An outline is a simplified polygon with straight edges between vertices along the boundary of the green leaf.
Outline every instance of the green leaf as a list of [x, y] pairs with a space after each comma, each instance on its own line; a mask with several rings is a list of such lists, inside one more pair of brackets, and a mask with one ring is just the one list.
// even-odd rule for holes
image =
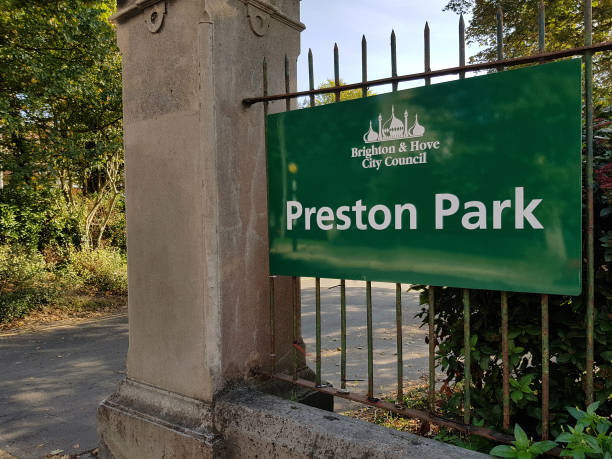
[[585, 436], [585, 440], [590, 449], [589, 453], [590, 452], [595, 453], [602, 453], [601, 448], [595, 438], [591, 436]]
[[599, 424], [598, 422], [596, 427], [598, 433], [603, 434], [605, 435], [610, 427], [609, 423], [600, 422]]
[[585, 413], [573, 407], [569, 407], [569, 406], [565, 409], [577, 420], [581, 420], [584, 416]]
[[533, 459], [534, 456], [530, 453], [527, 451], [518, 451], [517, 454], [517, 459]]
[[520, 391], [512, 391], [511, 393], [511, 397], [514, 402], [517, 402], [523, 399], [523, 393]]
[[535, 374], [531, 373], [529, 374], [527, 374], [521, 377], [519, 380], [520, 385], [523, 386], [531, 384], [532, 381], [535, 376]]
[[542, 441], [534, 443], [529, 449], [529, 451], [536, 455], [536, 456], [542, 454], [547, 451], [557, 446], [557, 445], [554, 441], [546, 440], [547, 441]]
[[522, 449], [526, 449], [529, 445], [529, 440], [525, 431], [521, 428], [519, 424], [515, 424], [514, 432], [515, 440], [516, 440], [515, 444], [518, 450]]
[[557, 442], [569, 443], [572, 439], [572, 435], [568, 432], [563, 432], [554, 440]]
[[495, 456], [506, 458], [513, 458], [517, 457], [516, 448], [506, 445], [499, 445], [493, 448], [492, 448], [489, 454]]
[[589, 414], [595, 414], [596, 411], [600, 404], [600, 402], [599, 401], [595, 401], [588, 406], [586, 412]]

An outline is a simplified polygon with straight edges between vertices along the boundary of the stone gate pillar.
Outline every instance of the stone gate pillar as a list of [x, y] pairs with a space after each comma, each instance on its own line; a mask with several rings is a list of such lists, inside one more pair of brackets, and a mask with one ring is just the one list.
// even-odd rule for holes
[[[291, 76], [295, 76], [300, 32], [304, 27], [299, 21], [299, 0], [118, 0], [118, 11], [111, 19], [117, 26], [118, 43], [123, 57], [123, 85], [128, 241], [129, 307], [129, 345], [126, 380], [99, 408], [100, 455], [108, 457], [183, 457], [214, 455], [219, 442], [210, 428], [210, 403], [230, 382], [247, 378], [252, 368], [269, 366], [270, 354], [266, 165], [263, 105], [242, 106], [241, 99], [263, 93], [262, 60], [267, 58], [270, 93], [284, 92], [284, 58], [289, 57]], [[291, 291], [288, 279], [276, 282], [277, 354], [288, 353], [291, 348]], [[270, 105], [270, 111], [281, 110], [285, 102]], [[295, 77], [291, 78], [291, 89], [295, 90]]]

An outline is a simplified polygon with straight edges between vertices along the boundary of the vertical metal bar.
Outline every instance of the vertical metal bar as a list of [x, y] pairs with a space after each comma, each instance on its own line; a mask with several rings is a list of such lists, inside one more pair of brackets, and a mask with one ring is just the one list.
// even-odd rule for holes
[[547, 440], [549, 436], [549, 331], [548, 296], [547, 294], [541, 294], [541, 310], [542, 332], [542, 439]]
[[346, 389], [346, 296], [345, 281], [343, 278], [341, 281], [341, 389]]
[[[503, 12], [500, 4], [497, 10], [496, 16], [497, 24], [496, 36], [497, 48], [497, 59], [499, 60], [503, 59]], [[503, 65], [496, 68], [499, 72], [503, 70]]]
[[[392, 30], [390, 43], [391, 47], [391, 64], [392, 76], [395, 77], [397, 76], [397, 67], [396, 44], [396, 36], [394, 30]], [[398, 83], [394, 82], [392, 85], [392, 91], [397, 91], [398, 87]]]
[[[297, 333], [298, 335], [297, 326], [297, 304], [298, 284], [296, 276], [292, 276], [292, 301], [293, 323], [293, 378], [294, 384], [297, 380], [298, 370], [298, 359], [297, 348], [298, 340]], [[294, 387], [294, 395], [295, 393], [295, 386]]]
[[538, 46], [539, 52], [543, 52], [545, 48], [545, 9], [543, 0], [540, 0], [538, 7]]
[[[429, 388], [429, 408], [433, 413], [435, 409], [435, 340], [434, 315], [435, 287], [429, 286], [429, 342], [428, 354]], [[426, 22], [424, 30], [424, 68], [425, 72], [431, 71], [430, 64], [430, 31], [428, 23]], [[425, 79], [425, 85], [427, 86], [431, 84], [431, 78], [427, 77]]]
[[[542, 428], [541, 438], [546, 441], [549, 437], [549, 400], [550, 394], [549, 389], [550, 385], [549, 362], [549, 303], [547, 294], [541, 294], [541, 301], [542, 357], [542, 412], [541, 416]], [[545, 51], [545, 9], [543, 0], [539, 0], [538, 9], [538, 49], [540, 53]]]
[[[309, 80], [309, 88], [311, 91], [314, 90], [314, 82], [313, 61], [313, 56], [312, 51], [313, 50], [309, 49], [308, 54], [308, 58]], [[314, 94], [310, 94], [310, 107], [313, 107], [315, 104], [315, 98]]]
[[[367, 80], [367, 42], [364, 34], [361, 41], [362, 60], [362, 81], [365, 83]], [[366, 97], [368, 89], [365, 84], [362, 88], [362, 97]]]
[[[298, 373], [298, 356], [297, 352], [298, 338], [298, 313], [297, 308], [299, 291], [298, 284], [298, 276], [292, 276], [292, 303], [293, 325], [293, 382], [297, 381]], [[285, 81], [285, 91], [288, 93], [290, 89], [289, 68], [289, 63], [287, 55], [285, 55], [284, 65]], [[290, 111], [290, 99], [286, 99], [286, 111]], [[293, 391], [294, 398], [296, 394], [296, 387], [294, 384]]]
[[[339, 56], [338, 47], [337, 43], [335, 43], [334, 48], [334, 73], [335, 85], [338, 89], [340, 85], [339, 68]], [[335, 102], [339, 102], [340, 100], [340, 90], [335, 91]]]
[[429, 288], [429, 310], [428, 314], [429, 336], [429, 352], [428, 350], [429, 358], [429, 392], [428, 396], [429, 402], [429, 408], [432, 413], [435, 411], [435, 337], [435, 325], [434, 321], [435, 315], [435, 287], [431, 286]]
[[[341, 291], [341, 372], [341, 389], [346, 391], [346, 365], [347, 357], [346, 334], [346, 284], [344, 279], [341, 279], [340, 283]], [[338, 86], [340, 81], [339, 72], [339, 60], [337, 44], [334, 49], [334, 73], [336, 87]], [[367, 70], [364, 70], [365, 57], [367, 52], [365, 37], [364, 35], [362, 38], [362, 73], [365, 72], [364, 81], [367, 81]], [[367, 92], [367, 88], [361, 91], [364, 98]], [[339, 102], [339, 93], [336, 93], [335, 102]]]
[[[424, 30], [424, 68], [425, 72], [431, 72], [430, 63], [430, 29], [427, 21]], [[431, 85], [431, 78], [426, 76], [425, 81], [425, 85]]]
[[[587, 159], [586, 166], [587, 202], [587, 300], [586, 323], [587, 327], [586, 360], [586, 402], [587, 406], [593, 402], [593, 377], [594, 355], [594, 340], [593, 336], [594, 322], [594, 247], [593, 232], [594, 218], [593, 195], [593, 108], [592, 99], [593, 84], [592, 51], [584, 54], [585, 74], [585, 99]], [[592, 0], [585, 0], [585, 46], [592, 45]]]
[[509, 386], [510, 372], [509, 349], [508, 326], [508, 305], [507, 292], [502, 290], [501, 295], [501, 324], [502, 346], [503, 394], [503, 429], [507, 431], [510, 429], [510, 390]]
[[367, 336], [368, 358], [368, 387], [367, 396], [369, 399], [373, 399], [373, 340], [372, 315], [371, 282], [367, 280], [366, 285], [367, 316]]
[[[465, 27], [463, 15], [461, 13], [459, 21], [459, 66], [465, 66]], [[459, 79], [465, 79], [465, 70], [459, 73]]]
[[[402, 326], [403, 322], [402, 317], [401, 290], [401, 284], [396, 282], [396, 325], [397, 369], [397, 391], [396, 404], [403, 404], [403, 345]], [[391, 64], [392, 76], [397, 76], [396, 36], [394, 30], [392, 30], [390, 41], [391, 51]], [[392, 83], [392, 91], [395, 92], [398, 90], [398, 83]]]
[[402, 308], [401, 287], [401, 283], [396, 283], [396, 326], [397, 334], [396, 332], [397, 344], [397, 395], [396, 404], [403, 404], [403, 341], [402, 326], [403, 322], [402, 317]]
[[318, 276], [315, 280], [316, 284], [315, 286], [316, 294], [316, 370], [315, 383], [317, 386], [321, 386], [321, 310], [320, 287], [320, 279]]
[[471, 402], [470, 398], [471, 380], [471, 351], [470, 328], [470, 289], [463, 289], [464, 317], [464, 349], [465, 347], [464, 374], [465, 393], [464, 400], [464, 424], [469, 425], [470, 423]]

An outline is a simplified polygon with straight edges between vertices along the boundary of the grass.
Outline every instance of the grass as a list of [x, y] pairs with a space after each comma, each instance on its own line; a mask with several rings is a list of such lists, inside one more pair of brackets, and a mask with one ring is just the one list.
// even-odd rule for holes
[[19, 248], [0, 246], [0, 329], [9, 329], [37, 322], [50, 322], [68, 318], [87, 317], [121, 309], [127, 304], [127, 272], [125, 256], [115, 249], [98, 249], [93, 251], [69, 252], [65, 254], [30, 252]]
[[[485, 453], [489, 452], [494, 443], [477, 436], [470, 436], [450, 429], [442, 428], [428, 422], [399, 415], [380, 408], [366, 406], [360, 409], [347, 411], [342, 414], [350, 417], [359, 419], [399, 431], [407, 432], [464, 448]], [[412, 387], [404, 388], [403, 405], [407, 408], [426, 410], [427, 406], [428, 386], [424, 382]], [[443, 407], [444, 391], [437, 396], [438, 403], [436, 410], [437, 415], [444, 416]], [[396, 403], [397, 399], [395, 395], [386, 395], [383, 400], [392, 403]]]

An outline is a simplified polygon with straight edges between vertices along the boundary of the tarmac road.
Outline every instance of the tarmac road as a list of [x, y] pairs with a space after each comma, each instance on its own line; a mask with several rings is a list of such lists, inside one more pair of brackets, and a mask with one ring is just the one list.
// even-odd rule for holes
[[52, 451], [61, 450], [67, 455], [95, 448], [97, 444], [96, 421], [96, 406], [112, 392], [124, 375], [128, 337], [127, 318], [125, 313], [74, 325], [47, 328], [33, 332], [0, 335], [0, 449], [19, 458], [34, 458], [45, 457]]
[[[7, 453], [20, 458], [41, 458], [58, 449], [68, 455], [93, 449], [97, 446], [96, 411], [98, 404], [114, 391], [115, 386], [124, 376], [128, 337], [127, 317], [124, 313], [101, 319], [91, 320], [64, 326], [43, 328], [36, 331], [0, 335], [0, 459]], [[372, 294], [373, 299], [375, 396], [395, 392], [396, 386], [395, 284], [373, 283]], [[352, 392], [365, 393], [367, 388], [367, 352], [365, 282], [347, 281], [347, 367], [348, 387]], [[322, 378], [340, 388], [340, 293], [337, 280], [321, 279], [322, 318]], [[423, 340], [427, 330], [417, 327], [421, 323], [413, 316], [419, 309], [417, 292], [406, 292], [408, 286], [402, 285], [404, 376], [406, 384], [417, 381], [427, 370], [427, 346]], [[315, 339], [315, 299], [314, 278], [302, 278], [302, 330], [309, 366], [314, 369]], [[336, 412], [360, 405], [338, 398], [335, 402]]]

